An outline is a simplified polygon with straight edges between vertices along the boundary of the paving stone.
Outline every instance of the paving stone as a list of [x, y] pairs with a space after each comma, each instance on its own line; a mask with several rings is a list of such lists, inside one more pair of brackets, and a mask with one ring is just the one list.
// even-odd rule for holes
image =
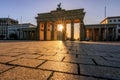
[[0, 75], [0, 80], [48, 80], [46, 79], [50, 76], [51, 72], [50, 71], [46, 71], [33, 69], [26, 68], [20, 67], [15, 67], [15, 68], [8, 70], [10, 71], [5, 72]]
[[37, 58], [41, 55], [33, 54], [24, 54], [16, 57], [23, 58]]
[[49, 60], [58, 61], [62, 61], [63, 57], [61, 56], [42, 56], [37, 59], [40, 59]]
[[12, 61], [16, 59], [15, 57], [5, 56], [0, 56], [0, 62], [2, 63], [6, 63], [10, 61]]
[[13, 52], [15, 53], [7, 52], [9, 53], [6, 53], [2, 54], [4, 53], [0, 54], [0, 55], [5, 56], [17, 56], [23, 53], [17, 53]]
[[78, 55], [78, 58], [85, 58], [86, 59], [87, 58], [91, 59], [91, 57], [87, 55]]
[[76, 51], [69, 51], [69, 54], [76, 54]]
[[44, 69], [56, 71], [65, 72], [69, 73], [73, 73], [77, 74], [78, 73], [78, 69], [76, 68], [78, 68], [76, 64], [66, 63], [62, 62], [48, 61], [46, 62], [39, 67], [39, 68]]
[[116, 67], [120, 67], [120, 62], [112, 61], [104, 60], [103, 58], [99, 57], [95, 58], [94, 57], [95, 62], [99, 65], [107, 66]]
[[58, 53], [54, 56], [58, 56], [67, 57], [76, 57], [76, 54], [62, 54]]
[[54, 51], [54, 53], [50, 53], [44, 52], [43, 53], [39, 53], [37, 54], [43, 55], [52, 56], [56, 54]]
[[116, 61], [120, 62], [120, 58], [114, 57], [103, 57], [106, 59], [112, 61]]
[[89, 55], [87, 53], [83, 52], [78, 52], [75, 54], [82, 55]]
[[119, 55], [120, 51], [119, 50], [119, 53], [118, 51], [116, 55], [114, 51], [113, 53], [115, 54], [110, 54], [110, 56], [118, 58], [120, 58], [120, 53]]
[[43, 63], [45, 60], [30, 59], [22, 58], [23, 59], [19, 59], [15, 61], [9, 63], [11, 64], [18, 65], [30, 67], [35, 67]]
[[3, 65], [5, 64], [0, 64], [0, 73], [9, 69], [13, 67], [14, 66]]
[[81, 58], [69, 57], [64, 57], [66, 58], [62, 61], [67, 62], [79, 63], [82, 64], [80, 63], [85, 64], [94, 64], [92, 60], [92, 59], [85, 58]]
[[101, 77], [113, 79], [120, 79], [120, 69], [118, 68], [104, 67], [99, 66], [85, 65], [80, 65], [80, 73], [86, 75], [92, 76]]
[[[119, 74], [120, 64], [120, 60], [119, 62], [120, 56], [120, 44], [119, 42], [113, 43], [115, 42], [91, 42], [67, 41], [63, 42], [59, 41], [17, 41], [3, 41], [1, 42], [0, 43], [0, 63], [2, 63], [2, 69], [0, 66], [0, 70], [3, 71], [0, 75], [1, 76], [0, 79], [1, 80], [2, 76], [4, 78], [6, 78], [6, 74], [4, 73], [9, 73], [8, 75], [14, 76], [13, 78], [11, 77], [7, 78], [9, 79], [2, 79], [4, 80], [19, 80], [18, 77], [20, 76], [20, 80], [45, 80], [49, 77], [47, 75], [45, 79], [34, 79], [34, 76], [36, 77], [37, 70], [40, 70], [41, 73], [41, 71], [40, 69], [50, 72], [50, 73], [54, 71], [53, 77], [51, 74], [52, 79], [57, 79], [64, 80], [64, 74], [67, 80], [73, 79], [74, 80], [74, 78], [77, 79], [79, 78], [83, 80], [96, 80], [94, 79], [98, 80], [103, 77], [106, 78], [110, 78], [110, 80], [115, 79], [116, 79], [120, 80], [119, 78], [120, 72]], [[21, 70], [14, 68], [11, 69], [11, 66], [7, 65], [8, 61], [10, 63], [8, 64], [22, 66], [28, 71], [23, 71], [23, 73], [29, 71], [28, 67], [32, 69], [29, 70], [34, 70], [29, 73], [31, 74], [33, 71], [33, 75], [34, 73], [36, 74], [29, 77], [32, 79], [29, 79], [23, 78], [27, 75], [26, 74], [22, 75], [24, 74], [20, 73]], [[90, 63], [94, 63], [90, 60], [93, 59], [96, 64], [94, 65]], [[78, 68], [77, 64], [82, 65], [84, 66], [82, 67]], [[64, 59], [62, 60], [67, 60], [66, 62], [64, 61], [60, 62], [62, 57]], [[46, 60], [38, 59], [42, 56], [45, 56], [41, 58], [43, 58]], [[13, 75], [15, 74], [16, 71], [19, 75]], [[92, 77], [96, 77], [94, 76], [98, 77], [97, 79]], [[2, 75], [3, 73], [4, 75], [4, 77]], [[46, 74], [48, 73], [46, 72], [45, 72]], [[14, 74], [10, 74], [13, 73], [15, 73]], [[38, 72], [37, 76], [39, 74]], [[72, 53], [67, 53], [70, 52]], [[13, 56], [15, 57], [10, 57]], [[60, 58], [57, 57], [59, 56]], [[20, 58], [22, 57], [23, 59]], [[43, 62], [46, 61], [45, 63]]]
[[56, 53], [63, 54], [67, 54], [68, 52], [68, 50], [65, 50], [60, 48], [60, 49], [55, 50], [58, 52]]
[[21, 53], [30, 54], [36, 54], [38, 52], [32, 51], [24, 51], [26, 50], [22, 51]]
[[49, 79], [52, 80], [107, 80], [105, 79], [101, 79], [90, 77], [83, 76], [70, 74], [62, 73], [55, 72], [51, 78]]
[[[88, 52], [88, 55], [93, 56], [109, 56], [109, 54], [105, 52], [94, 51], [90, 51], [91, 53]], [[94, 53], [94, 54], [93, 55], [93, 53]]]

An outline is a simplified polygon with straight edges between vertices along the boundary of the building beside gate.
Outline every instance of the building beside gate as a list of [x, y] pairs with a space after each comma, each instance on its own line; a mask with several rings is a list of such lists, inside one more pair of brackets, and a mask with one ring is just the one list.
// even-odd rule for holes
[[22, 40], [37, 40], [37, 31], [36, 28], [37, 30], [36, 26], [30, 23], [25, 23], [21, 24], [20, 25], [18, 21], [10, 18], [0, 18], [0, 40], [12, 39], [16, 39], [19, 40], [17, 39]]
[[100, 22], [100, 24], [97, 24], [85, 25], [86, 35], [86, 40], [101, 41], [107, 41], [105, 40], [109, 41], [120, 40], [120, 16], [116, 16], [112, 17], [108, 17]]
[[0, 18], [0, 39], [7, 39], [8, 30], [8, 26], [18, 24], [18, 21], [10, 18]]
[[[37, 31], [36, 30], [36, 26], [30, 23], [22, 23], [24, 24], [20, 24], [12, 25], [8, 26], [8, 39], [13, 39], [26, 40], [36, 40]], [[13, 36], [12, 37], [12, 35], [13, 35]]]

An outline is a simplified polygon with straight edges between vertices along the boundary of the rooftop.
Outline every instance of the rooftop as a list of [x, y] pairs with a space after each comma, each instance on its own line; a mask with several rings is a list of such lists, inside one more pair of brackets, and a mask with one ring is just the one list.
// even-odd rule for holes
[[10, 20], [18, 22], [19, 21], [11, 18], [0, 18], [0, 20]]
[[100, 23], [101, 23], [107, 19], [119, 18], [120, 18], [120, 16], [110, 16], [112, 17], [108, 17], [101, 21]]

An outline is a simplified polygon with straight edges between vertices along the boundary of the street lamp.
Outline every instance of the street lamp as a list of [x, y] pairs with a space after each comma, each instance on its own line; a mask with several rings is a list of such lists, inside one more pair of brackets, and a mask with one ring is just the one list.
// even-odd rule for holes
[[107, 34], [108, 36], [107, 32], [108, 34], [107, 26], [107, 22], [106, 11], [106, 5], [105, 8], [105, 39], [107, 42], [108, 38]]

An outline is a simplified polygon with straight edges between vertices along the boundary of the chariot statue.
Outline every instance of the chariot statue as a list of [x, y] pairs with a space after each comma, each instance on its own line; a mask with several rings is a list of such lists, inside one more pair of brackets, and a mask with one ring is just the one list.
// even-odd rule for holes
[[61, 3], [60, 3], [57, 5], [59, 9], [60, 7], [61, 9]]

